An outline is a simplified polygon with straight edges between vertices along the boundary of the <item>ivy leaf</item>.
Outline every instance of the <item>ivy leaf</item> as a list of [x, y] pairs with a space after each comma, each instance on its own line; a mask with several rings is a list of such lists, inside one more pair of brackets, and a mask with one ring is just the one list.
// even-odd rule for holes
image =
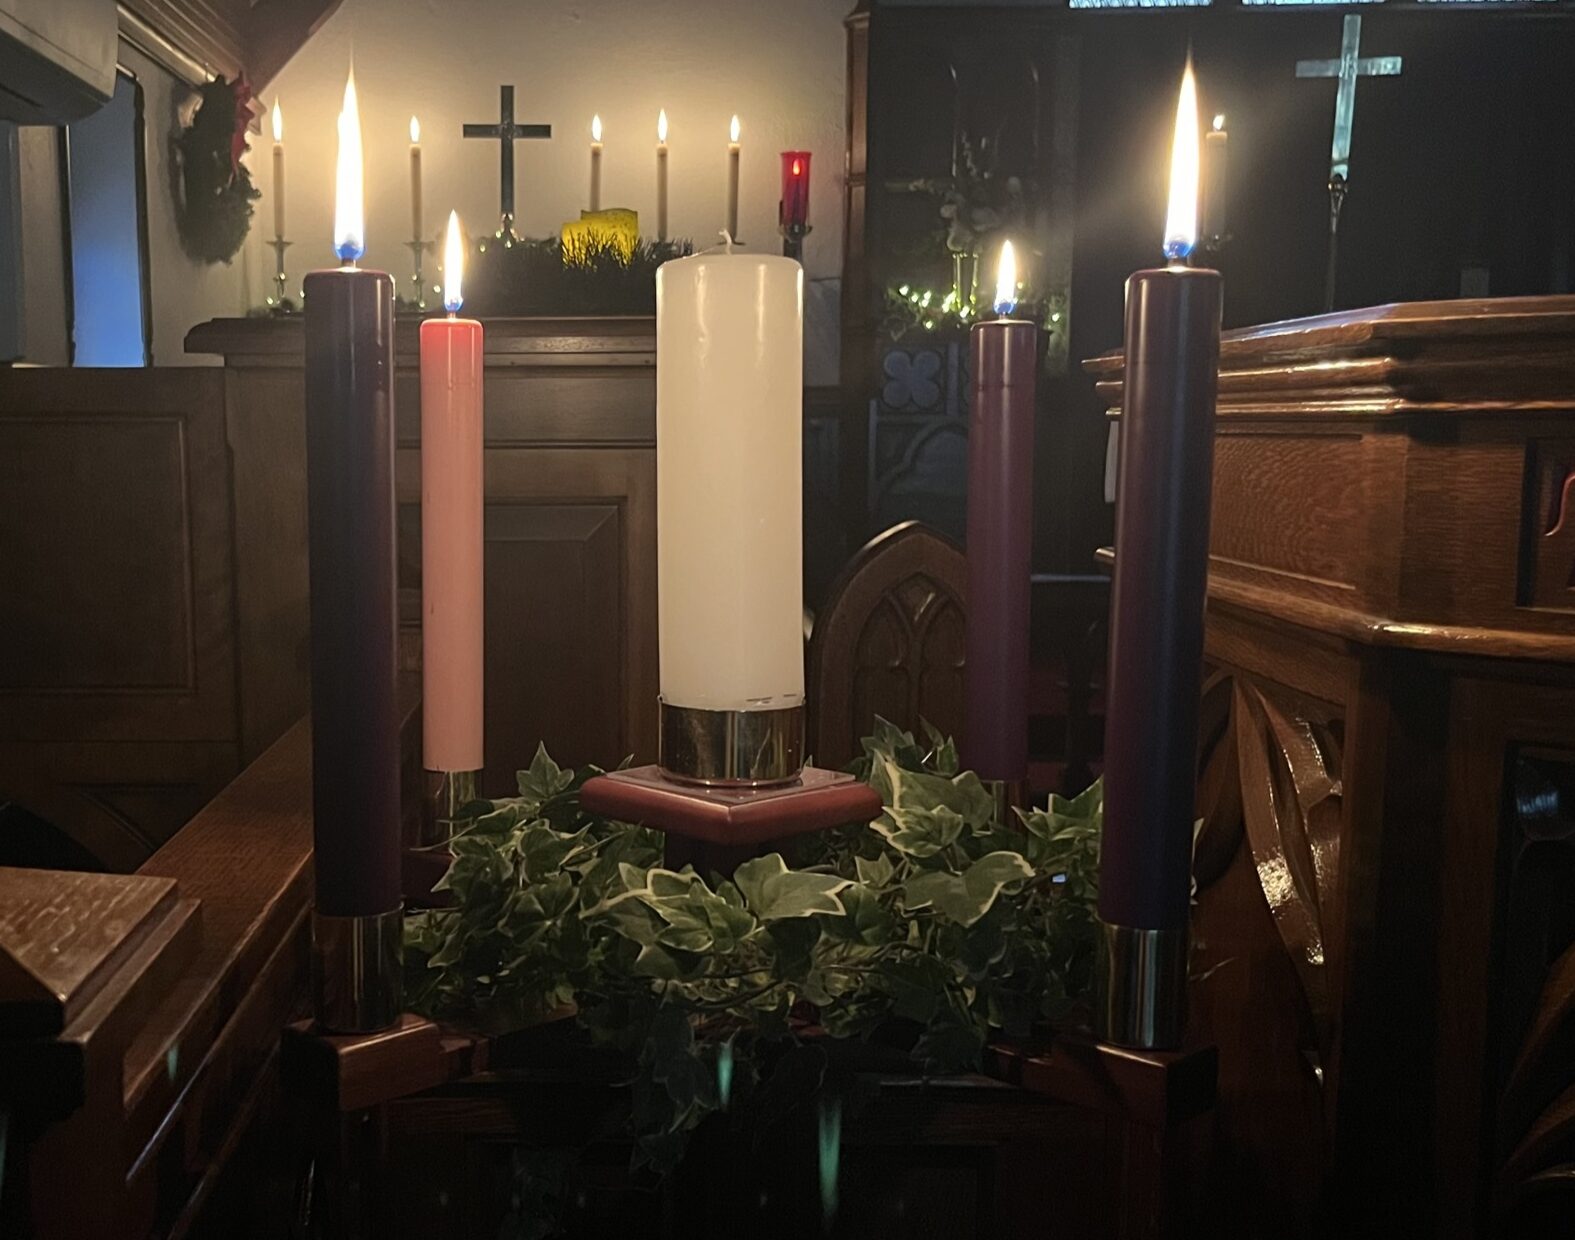
[[960, 768], [959, 756], [953, 739], [944, 735], [926, 719], [921, 719], [922, 728], [930, 748], [926, 766], [945, 776], [955, 776]]
[[538, 830], [526, 829], [522, 835], [520, 849], [523, 872], [531, 882], [541, 882], [559, 875], [564, 861], [577, 845], [583, 833], [565, 834], [552, 829], [543, 819]]
[[776, 921], [768, 927], [769, 939], [773, 948], [776, 976], [787, 981], [797, 981], [807, 976], [813, 963], [813, 952], [821, 937], [821, 926], [818, 921], [803, 919]]
[[825, 914], [842, 914], [845, 909], [837, 894], [850, 886], [852, 881], [832, 875], [789, 870], [779, 853], [743, 862], [735, 871], [734, 882], [745, 897], [751, 911], [763, 922]]
[[564, 772], [548, 754], [544, 744], [539, 744], [529, 769], [517, 773], [517, 784], [520, 796], [528, 802], [533, 801], [539, 805], [567, 789], [575, 779], [572, 771]]
[[657, 867], [650, 870], [646, 873], [644, 884], [654, 898], [680, 898], [687, 895], [692, 885], [701, 881], [691, 869], [684, 872], [676, 872]]
[[847, 888], [839, 896], [846, 911], [841, 917], [827, 917], [823, 924], [827, 935], [840, 942], [873, 947], [890, 941], [894, 933], [894, 920], [875, 892], [866, 887], [854, 885]]
[[899, 1015], [926, 1025], [940, 1006], [950, 976], [948, 967], [936, 957], [923, 954], [882, 959], [877, 966], [880, 983], [893, 998], [893, 1011]]
[[971, 1013], [948, 1009], [932, 1018], [914, 1048], [914, 1055], [933, 1071], [951, 1072], [977, 1069], [985, 1041], [985, 1030], [979, 1020], [973, 1018]]
[[643, 947], [634, 962], [632, 971], [639, 976], [667, 980], [678, 980], [681, 974], [678, 962], [669, 949], [653, 943]]
[[742, 896], [732, 884], [727, 884], [738, 901], [736, 905], [721, 894], [713, 894], [702, 884], [697, 884], [688, 895], [688, 904], [693, 913], [704, 923], [712, 938], [715, 951], [725, 954], [735, 950], [739, 943], [755, 929], [757, 922], [755, 916], [742, 906]]
[[902, 853], [921, 858], [933, 857], [956, 841], [965, 826], [962, 814], [942, 804], [932, 809], [928, 808], [893, 806], [870, 825], [884, 837], [891, 847]]
[[669, 925], [658, 933], [656, 941], [659, 946], [695, 953], [709, 952], [713, 945], [712, 935], [704, 925]]
[[889, 761], [912, 770], [921, 770], [923, 765], [923, 753], [913, 735], [880, 716], [876, 716], [873, 735], [862, 739], [862, 747], [874, 770]]
[[885, 779], [890, 788], [889, 808], [935, 809], [943, 806], [960, 815], [970, 829], [985, 828], [993, 819], [994, 799], [973, 772], [964, 772], [952, 778], [908, 770], [888, 761], [885, 765]]
[[1010, 884], [1033, 877], [1033, 870], [1025, 858], [1016, 852], [998, 851], [981, 858], [960, 875], [938, 870], [917, 874], [904, 885], [904, 904], [910, 911], [930, 907], [943, 917], [965, 927], [972, 926], [988, 913], [1001, 891]]
[[896, 868], [884, 851], [872, 860], [861, 856], [855, 856], [855, 868], [859, 881], [871, 887], [882, 889], [890, 885]]

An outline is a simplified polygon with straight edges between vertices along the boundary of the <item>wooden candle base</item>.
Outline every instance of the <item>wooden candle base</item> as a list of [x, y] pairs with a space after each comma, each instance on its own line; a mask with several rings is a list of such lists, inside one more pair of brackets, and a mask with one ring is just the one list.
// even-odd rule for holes
[[581, 788], [581, 804], [593, 812], [663, 831], [668, 837], [667, 864], [674, 869], [690, 863], [700, 872], [728, 873], [744, 860], [772, 851], [783, 840], [851, 823], [870, 821], [882, 811], [877, 792], [851, 775], [808, 766], [792, 784], [756, 789], [717, 788], [675, 783], [653, 765], [594, 777]]

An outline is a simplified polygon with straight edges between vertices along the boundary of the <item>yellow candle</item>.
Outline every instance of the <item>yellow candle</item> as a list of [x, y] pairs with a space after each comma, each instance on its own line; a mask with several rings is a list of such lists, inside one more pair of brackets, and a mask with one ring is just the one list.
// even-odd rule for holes
[[734, 115], [731, 120], [728, 153], [728, 173], [726, 223], [728, 236], [736, 240], [738, 236], [740, 165], [740, 124], [738, 116]]
[[589, 210], [595, 212], [600, 210], [601, 196], [602, 162], [603, 147], [602, 138], [602, 125], [599, 115], [594, 115], [591, 126], [592, 140], [590, 151], [590, 181]]
[[412, 115], [410, 122], [410, 163], [412, 239], [418, 241], [423, 240], [422, 159], [420, 141], [420, 127], [418, 119]]
[[285, 235], [285, 201], [284, 188], [285, 184], [282, 114], [277, 99], [272, 110], [272, 131], [274, 140], [272, 154], [273, 183], [272, 187], [274, 228], [276, 239], [283, 239]]
[[659, 111], [658, 126], [658, 143], [656, 152], [657, 164], [657, 235], [659, 240], [666, 240], [668, 227], [668, 154], [667, 139], [668, 125], [665, 109]]

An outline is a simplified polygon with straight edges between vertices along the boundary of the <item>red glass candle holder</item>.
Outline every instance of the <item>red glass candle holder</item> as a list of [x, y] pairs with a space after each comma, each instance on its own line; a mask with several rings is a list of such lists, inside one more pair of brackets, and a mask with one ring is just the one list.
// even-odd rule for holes
[[780, 224], [784, 230], [797, 229], [806, 231], [809, 209], [811, 152], [805, 151], [785, 151], [781, 153], [782, 165], [782, 184], [780, 206]]

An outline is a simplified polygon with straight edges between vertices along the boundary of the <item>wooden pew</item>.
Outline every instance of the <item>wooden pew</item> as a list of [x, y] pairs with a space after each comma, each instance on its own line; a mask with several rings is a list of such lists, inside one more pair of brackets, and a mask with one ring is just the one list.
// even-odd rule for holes
[[[305, 720], [289, 730], [132, 876], [51, 874], [0, 869], [0, 1104], [12, 1113], [16, 1142], [0, 1200], [0, 1221], [16, 1222], [16, 1234], [75, 1240], [185, 1234], [200, 1218], [210, 1224], [232, 1212], [249, 1216], [270, 1195], [283, 1225], [279, 1189], [288, 1189], [295, 1168], [269, 1163], [259, 1150], [283, 1136], [277, 1096], [279, 1031], [307, 1014], [311, 841], [310, 730]], [[14, 961], [38, 957], [43, 909], [62, 924], [78, 923], [75, 969], [15, 967]], [[417, 685], [403, 680], [407, 740], [415, 740]], [[406, 769], [419, 787], [418, 754], [407, 744]]]

